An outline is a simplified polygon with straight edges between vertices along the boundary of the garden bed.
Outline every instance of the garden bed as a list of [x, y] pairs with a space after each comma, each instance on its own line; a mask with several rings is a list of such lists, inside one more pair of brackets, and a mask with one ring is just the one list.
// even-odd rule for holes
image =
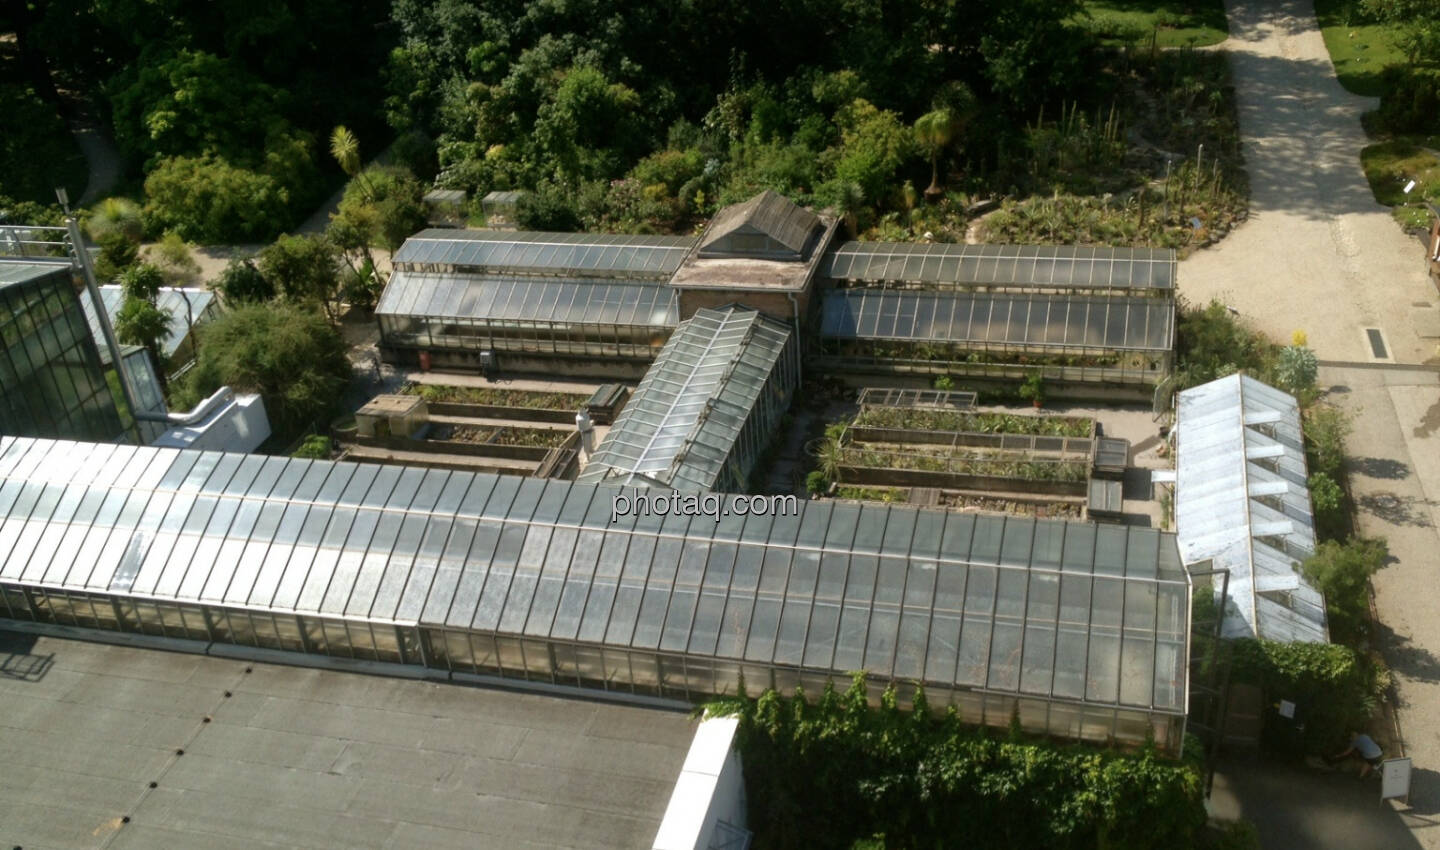
[[551, 448], [563, 445], [570, 432], [550, 429], [498, 426], [433, 425], [426, 440], [435, 441], [449, 441], [480, 445], [517, 446], [539, 448]]
[[984, 434], [1039, 435], [1066, 437], [1093, 437], [1095, 430], [1095, 420], [1079, 417], [950, 411], [913, 408], [888, 408], [876, 406], [864, 409], [853, 420], [852, 426], [892, 429], [907, 429], [923, 431], [970, 432]]
[[590, 395], [585, 394], [533, 391], [485, 387], [465, 387], [425, 384], [411, 384], [401, 389], [401, 394], [418, 395], [426, 399], [431, 415], [502, 419], [563, 424], [573, 424], [576, 413], [584, 407]]

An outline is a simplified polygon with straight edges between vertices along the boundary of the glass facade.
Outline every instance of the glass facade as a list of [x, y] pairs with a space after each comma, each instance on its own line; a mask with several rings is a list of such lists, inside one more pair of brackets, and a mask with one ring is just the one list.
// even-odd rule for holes
[[588, 482], [635, 483], [636, 479], [679, 488], [744, 492], [757, 458], [773, 438], [776, 425], [787, 409], [798, 378], [798, 348], [789, 327], [752, 309], [734, 306], [718, 309], [699, 309], [670, 339], [579, 479]]
[[851, 241], [840, 246], [826, 256], [820, 271], [823, 277], [842, 282], [916, 284], [939, 288], [1037, 289], [1057, 291], [1174, 290], [1177, 254], [1169, 249], [1062, 246], [972, 245], [962, 244], [864, 242]]
[[1151, 735], [1162, 751], [1179, 752], [1184, 729], [1190, 588], [1173, 536], [1152, 529], [946, 512], [896, 505], [803, 501], [797, 514], [711, 517], [612, 515], [614, 487], [437, 470], [5, 437], [0, 446], [0, 617], [426, 666], [459, 675], [478, 674], [690, 700], [768, 685], [818, 694], [828, 681], [844, 686], [852, 670], [866, 670], [876, 700], [888, 682], [922, 682], [933, 707], [954, 706], [964, 720], [1004, 727], [1016, 716], [1025, 729], [1066, 738], [1139, 745]]
[[0, 434], [100, 440], [112, 440], [122, 435], [124, 426], [71, 277], [69, 263], [20, 263], [0, 262], [0, 391]]

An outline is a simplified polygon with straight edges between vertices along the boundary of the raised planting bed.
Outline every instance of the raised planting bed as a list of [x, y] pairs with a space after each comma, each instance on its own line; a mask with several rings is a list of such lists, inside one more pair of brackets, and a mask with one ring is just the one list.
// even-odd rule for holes
[[1058, 416], [942, 410], [874, 406], [863, 409], [853, 420], [853, 426], [922, 431], [963, 432], [1093, 438], [1096, 422], [1091, 418]]
[[836, 486], [834, 494], [835, 498], [878, 502], [899, 503], [909, 502], [908, 488], [843, 486]]
[[1090, 455], [1040, 455], [1033, 452], [980, 449], [950, 445], [938, 446], [916, 443], [870, 443], [847, 440], [838, 450], [836, 479], [844, 486], [900, 486], [989, 491], [1031, 492], [1052, 495], [1085, 495], [1090, 469]]
[[497, 426], [432, 425], [426, 440], [433, 441], [451, 441], [482, 445], [552, 448], [562, 445], [570, 435], [570, 432], [551, 429]]
[[435, 415], [506, 419], [552, 423], [573, 424], [575, 415], [590, 397], [586, 394], [533, 391], [486, 387], [468, 387], [427, 384], [409, 384], [400, 391], [405, 394], [419, 395], [428, 401], [430, 413]]

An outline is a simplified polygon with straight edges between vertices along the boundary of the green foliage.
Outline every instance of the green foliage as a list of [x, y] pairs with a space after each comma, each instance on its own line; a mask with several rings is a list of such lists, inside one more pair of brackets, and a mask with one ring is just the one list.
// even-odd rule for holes
[[[41, 97], [30, 85], [8, 80], [0, 84], [0, 115], [4, 115], [4, 131], [0, 135], [0, 195], [30, 202], [52, 203], [55, 198], [54, 187], [64, 187], [77, 201], [86, 187], [87, 173], [85, 161], [54, 104]], [[18, 66], [23, 60], [6, 57], [6, 61]]]
[[1018, 394], [1020, 398], [1042, 404], [1045, 398], [1043, 375], [1038, 371], [1030, 371], [1018, 387]]
[[1440, 132], [1440, 61], [1431, 66], [1396, 65], [1387, 69], [1382, 77], [1385, 92], [1375, 118], [1380, 128], [1391, 133], [1427, 134]]
[[830, 486], [830, 481], [821, 470], [812, 470], [807, 475], [805, 480], [806, 490], [811, 494], [820, 494], [825, 492]]
[[1182, 310], [1177, 328], [1177, 380], [1181, 389], [1193, 387], [1236, 372], [1244, 372], [1265, 381], [1274, 368], [1279, 355], [1279, 347], [1245, 325], [1219, 301], [1212, 301], [1202, 309], [1186, 308]]
[[1313, 556], [1302, 563], [1301, 572], [1311, 584], [1325, 594], [1328, 618], [1332, 637], [1339, 642], [1356, 644], [1366, 635], [1369, 609], [1369, 578], [1389, 560], [1388, 548], [1382, 539], [1354, 538], [1344, 542], [1326, 541], [1318, 545]]
[[288, 443], [316, 423], [328, 422], [352, 376], [343, 339], [320, 313], [296, 304], [239, 304], [199, 329], [200, 342], [196, 365], [177, 386], [173, 406], [186, 410], [226, 384], [239, 392], [257, 392], [262, 396], [278, 443]]
[[423, 200], [425, 189], [407, 169], [394, 166], [377, 166], [366, 169], [347, 185], [335, 218], [351, 226], [363, 235], [366, 244], [393, 252], [411, 235], [426, 225], [426, 212]]
[[281, 237], [261, 251], [258, 258], [258, 270], [285, 298], [298, 303], [310, 303], [320, 306], [329, 318], [334, 319], [334, 301], [340, 281], [336, 248], [330, 241], [320, 236], [309, 234], [296, 236], [288, 235]]
[[200, 266], [194, 259], [192, 251], [193, 247], [174, 231], [167, 231], [151, 251], [152, 260], [161, 269], [168, 285], [179, 287], [188, 286], [196, 282], [200, 272]]
[[580, 229], [581, 223], [579, 213], [567, 192], [557, 184], [546, 182], [537, 186], [535, 190], [521, 197], [516, 206], [516, 222], [522, 229], [529, 230], [571, 232]]
[[289, 190], [273, 177], [260, 171], [237, 167], [212, 154], [196, 158], [179, 157], [162, 160], [145, 180], [146, 203], [144, 213], [148, 229], [155, 231], [173, 230], [186, 240], [203, 243], [243, 242], [264, 239], [283, 229], [291, 219]]
[[276, 297], [276, 290], [251, 260], [231, 259], [212, 285], [221, 293], [226, 305], [234, 305], [246, 302], [266, 302]]
[[1300, 753], [1314, 754], [1334, 752], [1337, 744], [1342, 743], [1351, 730], [1364, 727], [1374, 710], [1385, 685], [1385, 676], [1357, 651], [1345, 645], [1297, 642], [1288, 643], [1246, 638], [1232, 641], [1232, 681], [1261, 686], [1267, 706], [1284, 699], [1296, 703], [1304, 728], [1303, 736], [1297, 739], [1290, 735], [1290, 724], [1272, 711], [1267, 712], [1263, 739], [1273, 748], [1298, 748]]
[[837, 113], [836, 122], [841, 132], [841, 145], [826, 152], [836, 182], [858, 184], [866, 198], [876, 199], [888, 196], [898, 188], [895, 177], [901, 166], [917, 153], [915, 135], [901, 122], [898, 113], [880, 109], [867, 101], [858, 98]]
[[138, 261], [138, 243], [131, 241], [124, 233], [117, 231], [107, 231], [97, 239], [100, 251], [95, 264], [95, 273], [100, 282], [113, 281], [125, 270]]
[[202, 51], [181, 49], [157, 61], [141, 63], [123, 71], [111, 85], [116, 140], [122, 151], [152, 165], [167, 157], [190, 157], [208, 155], [244, 159], [263, 149], [268, 135], [288, 129], [281, 112], [285, 104], [285, 93], [256, 79], [237, 61]]
[[86, 222], [86, 228], [90, 236], [98, 241], [113, 233], [118, 234], [130, 243], [138, 245], [144, 237], [140, 207], [131, 199], [120, 197], [110, 197], [93, 206]]
[[1342, 512], [1345, 502], [1345, 495], [1343, 490], [1330, 475], [1324, 472], [1314, 472], [1309, 477], [1307, 483], [1314, 512], [1317, 518], [1317, 524], [1321, 529], [1338, 527], [1344, 521]]
[[1300, 394], [1314, 389], [1318, 373], [1318, 361], [1313, 351], [1309, 347], [1293, 345], [1280, 349], [1274, 372], [1277, 386], [1293, 394]]
[[756, 833], [757, 847], [786, 848], [869, 846], [924, 848], [952, 846], [957, 836], [964, 836], [964, 846], [976, 848], [1048, 847], [1055, 848], [1125, 847], [1137, 850], [1192, 846], [1205, 822], [1201, 775], [1192, 765], [1168, 760], [1148, 748], [1130, 755], [1079, 745], [1060, 746], [1013, 732], [1003, 735], [964, 726], [953, 712], [939, 716], [926, 707], [923, 692], [916, 688], [913, 712], [900, 709], [893, 685], [876, 709], [868, 706], [864, 676], [860, 674], [844, 694], [828, 688], [814, 704], [767, 691], [757, 699], [734, 698], [710, 704], [707, 713], [739, 715], [737, 742], [745, 772], [750, 826]]
[[1351, 418], [1344, 410], [1329, 404], [1314, 404], [1303, 411], [1302, 427], [1306, 448], [1308, 466], [1311, 472], [1323, 473], [1338, 482], [1344, 477], [1345, 448], [1343, 443], [1351, 431]]
[[155, 301], [161, 288], [165, 283], [163, 272], [156, 266], [145, 262], [127, 268], [117, 279], [126, 298]]
[[298, 448], [291, 453], [291, 457], [324, 460], [328, 460], [332, 453], [332, 441], [329, 436], [316, 434], [312, 434], [305, 437]]
[[954, 389], [955, 384], [953, 379], [948, 375], [937, 375], [932, 382], [933, 388], [938, 391], [949, 391]]

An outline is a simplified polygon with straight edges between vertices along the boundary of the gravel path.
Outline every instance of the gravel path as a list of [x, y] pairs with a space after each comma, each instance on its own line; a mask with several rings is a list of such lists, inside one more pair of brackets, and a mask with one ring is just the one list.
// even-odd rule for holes
[[[1217, 246], [1192, 256], [1181, 265], [1181, 293], [1193, 303], [1219, 297], [1280, 342], [1303, 328], [1322, 361], [1321, 384], [1330, 388], [1330, 398], [1354, 415], [1354, 432], [1348, 443], [1351, 486], [1358, 504], [1360, 532], [1388, 539], [1394, 560], [1374, 578], [1382, 649], [1394, 672], [1405, 752], [1416, 762], [1410, 807], [1397, 806], [1415, 844], [1379, 839], [1372, 846], [1440, 846], [1440, 829], [1434, 829], [1440, 800], [1440, 576], [1440, 372], [1376, 365], [1362, 328], [1381, 328], [1394, 362], [1418, 364], [1435, 355], [1435, 339], [1418, 335], [1415, 320], [1440, 300], [1425, 274], [1422, 251], [1373, 199], [1359, 164], [1359, 151], [1368, 143], [1358, 119], [1375, 101], [1346, 93], [1336, 79], [1308, 0], [1228, 1], [1231, 37], [1222, 47], [1231, 54], [1252, 194], [1252, 217]], [[1312, 838], [1266, 833], [1267, 847], [1355, 846], [1338, 824], [1360, 812], [1322, 809], [1308, 812]], [[1245, 808], [1288, 808], [1283, 789], [1267, 799], [1245, 799]]]
[[1244, 150], [1252, 189], [1251, 218], [1216, 246], [1191, 256], [1181, 267], [1181, 293], [1193, 303], [1220, 297], [1278, 340], [1287, 341], [1295, 328], [1304, 329], [1321, 360], [1370, 361], [1362, 327], [1380, 327], [1397, 362], [1419, 363], [1434, 355], [1436, 339], [1421, 339], [1413, 327], [1414, 302], [1436, 303], [1436, 291], [1427, 281], [1418, 242], [1404, 235], [1385, 209], [1374, 201], [1357, 156], [1368, 141], [1358, 120], [1377, 101], [1347, 93], [1337, 82], [1308, 0], [1265, 2], [1228, 2], [1231, 37], [1223, 46], [1230, 54], [1235, 77]]

